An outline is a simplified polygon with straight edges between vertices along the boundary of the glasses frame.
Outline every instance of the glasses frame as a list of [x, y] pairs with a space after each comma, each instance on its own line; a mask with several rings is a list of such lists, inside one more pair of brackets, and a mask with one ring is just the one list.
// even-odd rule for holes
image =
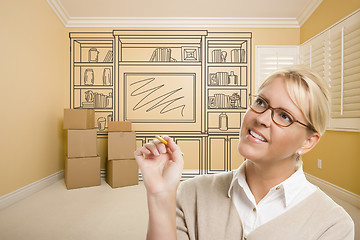
[[[255, 100], [256, 96], [265, 102], [267, 106], [265, 110], [261, 112], [257, 111], [253, 108], [253, 103], [250, 104], [250, 109], [256, 113], [261, 114], [265, 112], [270, 109], [271, 111], [271, 118], [273, 122], [277, 125], [281, 127], [288, 127], [292, 125], [293, 123], [297, 123], [315, 132], [317, 131], [311, 126], [306, 124], [299, 121], [290, 113], [284, 109], [282, 108], [275, 108], [271, 107], [269, 103], [262, 97], [258, 95], [252, 95], [250, 94], [249, 96], [251, 100], [252, 96]], [[275, 122], [274, 117], [274, 110], [277, 110], [275, 109], [280, 109], [285, 112], [290, 116], [292, 121], [290, 124], [285, 126]]]

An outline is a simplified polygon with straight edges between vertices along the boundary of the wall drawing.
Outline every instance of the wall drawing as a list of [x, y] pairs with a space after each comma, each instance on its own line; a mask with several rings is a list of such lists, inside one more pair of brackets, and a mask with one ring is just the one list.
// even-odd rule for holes
[[183, 121], [181, 122], [195, 121], [194, 105], [196, 105], [195, 96], [196, 89], [195, 84], [195, 74], [191, 73], [186, 74], [172, 73], [153, 73], [149, 74], [145, 73], [132, 73], [124, 75], [125, 91], [126, 94], [124, 107], [125, 109], [125, 118], [133, 122], [145, 121], [146, 122], [172, 122]]
[[230, 170], [237, 167], [244, 159], [237, 154], [237, 142], [241, 121], [249, 105], [248, 95], [251, 91], [251, 64], [252, 34], [248, 32], [210, 32], [206, 30], [115, 30], [111, 32], [70, 32], [71, 69], [70, 84], [70, 108], [94, 108], [99, 138], [107, 138], [107, 125], [109, 121], [132, 121], [134, 130], [137, 134], [138, 146], [152, 140], [155, 134], [166, 134], [172, 136], [182, 149], [185, 155], [184, 178], [196, 175]]

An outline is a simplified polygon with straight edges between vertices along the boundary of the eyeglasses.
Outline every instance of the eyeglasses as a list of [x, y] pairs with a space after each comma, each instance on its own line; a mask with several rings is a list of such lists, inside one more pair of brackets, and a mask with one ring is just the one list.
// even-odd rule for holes
[[256, 95], [250, 95], [252, 104], [250, 107], [250, 109], [259, 114], [261, 114], [265, 112], [270, 108], [271, 112], [272, 121], [279, 126], [285, 127], [289, 126], [295, 122], [300, 124], [316, 132], [316, 130], [311, 126], [305, 124], [297, 120], [287, 111], [281, 108], [273, 108], [269, 105], [267, 101], [261, 97]]

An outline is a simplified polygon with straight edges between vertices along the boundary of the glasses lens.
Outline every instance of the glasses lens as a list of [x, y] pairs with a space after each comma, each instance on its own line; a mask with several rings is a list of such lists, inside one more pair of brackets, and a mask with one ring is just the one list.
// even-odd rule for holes
[[282, 109], [273, 109], [273, 120], [278, 124], [283, 126], [287, 126], [291, 125], [294, 121], [292, 117], [289, 113]]
[[[280, 108], [274, 108], [276, 109], [272, 109], [272, 117], [274, 122], [279, 125], [287, 127], [287, 126], [291, 125], [294, 121], [294, 119], [291, 114], [284, 110]], [[269, 107], [268, 103], [265, 100], [258, 96], [252, 96], [252, 103], [251, 108], [256, 112], [261, 114], [262, 113], [266, 111]]]
[[266, 101], [261, 98], [257, 96], [253, 96], [252, 101], [252, 103], [251, 108], [255, 111], [259, 113], [261, 113], [267, 110], [268, 109], [268, 105]]

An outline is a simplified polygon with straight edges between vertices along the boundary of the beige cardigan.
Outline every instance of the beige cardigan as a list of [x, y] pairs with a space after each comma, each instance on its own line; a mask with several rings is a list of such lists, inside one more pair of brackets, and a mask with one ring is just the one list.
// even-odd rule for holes
[[177, 199], [177, 215], [176, 219], [178, 240], [193, 240], [197, 239], [202, 240], [238, 240], [242, 239], [253, 240], [311, 240], [315, 239], [328, 240], [354, 240], [354, 224], [351, 218], [342, 207], [338, 205], [323, 192], [319, 189], [295, 206], [279, 216], [254, 230], [247, 236], [243, 236], [242, 224], [236, 209], [231, 199], [227, 194], [232, 178], [233, 172], [211, 175], [207, 175], [201, 176], [182, 182], [179, 187]]

